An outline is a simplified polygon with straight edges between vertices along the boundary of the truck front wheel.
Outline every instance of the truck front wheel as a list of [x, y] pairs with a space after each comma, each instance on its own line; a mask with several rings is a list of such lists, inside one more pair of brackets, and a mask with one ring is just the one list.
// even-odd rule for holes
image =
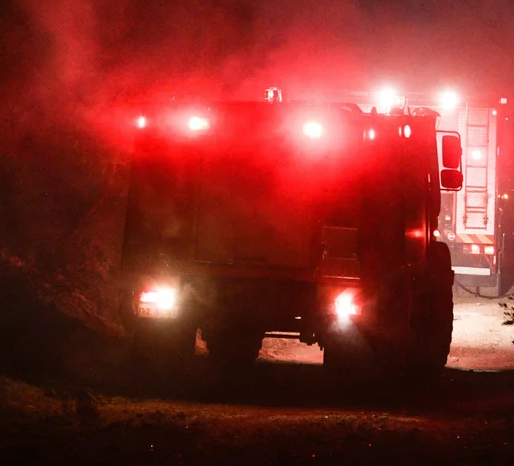
[[195, 354], [196, 338], [196, 329], [194, 325], [187, 323], [183, 325], [174, 322], [159, 320], [142, 320], [137, 323], [132, 337], [131, 356], [132, 369], [141, 375], [151, 373], [155, 375], [161, 374], [165, 377], [177, 369], [187, 369]]

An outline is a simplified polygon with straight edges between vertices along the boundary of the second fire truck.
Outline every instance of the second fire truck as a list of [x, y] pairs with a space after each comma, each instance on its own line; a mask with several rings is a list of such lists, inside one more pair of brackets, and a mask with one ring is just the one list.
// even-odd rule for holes
[[420, 111], [425, 108], [438, 112], [437, 124], [439, 150], [440, 154], [442, 136], [454, 132], [460, 134], [463, 148], [462, 169], [464, 182], [461, 191], [443, 193], [439, 227], [440, 239], [448, 245], [451, 251], [453, 268], [456, 274], [456, 289], [463, 289], [472, 293], [496, 296], [505, 291], [511, 284], [514, 254], [513, 222], [511, 209], [512, 159], [514, 154], [508, 98], [466, 98], [451, 90], [430, 94], [409, 94], [402, 98], [389, 88], [375, 93], [361, 92], [349, 92], [357, 102], [365, 108], [376, 106], [386, 111], [388, 107], [407, 105]]

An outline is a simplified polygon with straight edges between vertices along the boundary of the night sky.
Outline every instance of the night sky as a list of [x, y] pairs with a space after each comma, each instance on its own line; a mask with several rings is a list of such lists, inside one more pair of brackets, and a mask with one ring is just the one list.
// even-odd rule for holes
[[294, 97], [314, 95], [334, 96], [341, 89], [372, 89], [387, 83], [407, 92], [431, 91], [449, 84], [467, 94], [510, 94], [514, 89], [514, 4], [509, 0], [381, 0], [301, 0], [103, 0], [3, 0], [0, 4], [0, 102], [23, 119], [37, 110], [39, 117], [63, 113], [63, 109], [98, 114], [116, 102], [129, 100], [136, 95], [159, 92], [194, 91], [218, 96], [261, 97], [263, 87], [277, 84]]

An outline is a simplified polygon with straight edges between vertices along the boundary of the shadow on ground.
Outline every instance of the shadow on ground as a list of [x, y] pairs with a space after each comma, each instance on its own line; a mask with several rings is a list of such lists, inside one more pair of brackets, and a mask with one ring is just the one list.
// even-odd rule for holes
[[120, 378], [115, 377], [95, 388], [109, 396], [123, 396], [135, 399], [157, 398], [172, 401], [184, 401], [196, 403], [246, 405], [265, 407], [328, 408], [359, 410], [379, 410], [420, 414], [440, 413], [460, 415], [469, 415], [471, 410], [477, 415], [486, 411], [493, 416], [495, 412], [503, 415], [508, 411], [514, 414], [514, 371], [500, 372], [486, 372], [468, 371], [446, 368], [440, 377], [429, 382], [414, 378], [394, 377], [381, 373], [359, 373], [345, 376], [335, 379], [326, 375], [321, 365], [261, 361], [250, 370], [237, 372], [221, 372], [210, 365], [208, 359], [199, 357], [186, 373], [172, 372], [158, 376], [139, 373], [126, 373]]

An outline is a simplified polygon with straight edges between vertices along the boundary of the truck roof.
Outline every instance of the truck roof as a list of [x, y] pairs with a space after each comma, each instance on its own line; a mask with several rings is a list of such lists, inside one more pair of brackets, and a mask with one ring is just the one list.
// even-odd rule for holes
[[[206, 138], [230, 139], [236, 136], [251, 140], [261, 136], [285, 136], [292, 131], [302, 132], [309, 137], [307, 125], [312, 129], [312, 139], [321, 139], [322, 133], [333, 134], [344, 132], [355, 135], [372, 127], [394, 127], [401, 120], [403, 124], [415, 124], [423, 120], [434, 126], [438, 113], [428, 109], [418, 109], [407, 115], [400, 109], [388, 114], [380, 114], [373, 110], [366, 114], [357, 104], [346, 102], [319, 102], [293, 101], [270, 104], [264, 101], [225, 101], [211, 102], [183, 101], [185, 102], [155, 103], [144, 112], [144, 126], [166, 132], [164, 134], [183, 136], [188, 132], [192, 135], [202, 135]], [[343, 130], [346, 125], [348, 131]]]

